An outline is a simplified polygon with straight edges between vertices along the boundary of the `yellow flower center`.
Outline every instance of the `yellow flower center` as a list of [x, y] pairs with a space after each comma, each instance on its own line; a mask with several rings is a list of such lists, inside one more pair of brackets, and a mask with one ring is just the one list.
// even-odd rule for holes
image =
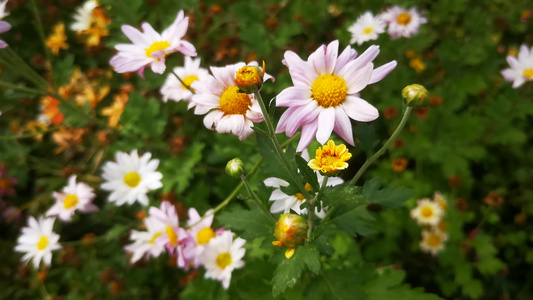
[[434, 212], [432, 208], [428, 206], [424, 206], [426, 207], [422, 207], [421, 212], [420, 212], [422, 217], [427, 218], [429, 218], [433, 216]]
[[526, 69], [525, 71], [524, 69], [523, 75], [529, 79], [533, 79], [533, 69]]
[[43, 250], [47, 247], [48, 243], [48, 240], [46, 236], [42, 236], [39, 240], [37, 244], [38, 251], [39, 250]]
[[305, 198], [303, 194], [301, 193], [296, 193], [295, 195], [294, 193], [294, 198], [295, 196], [298, 200], [299, 201], [301, 202], [305, 200]]
[[373, 29], [372, 27], [368, 27], [364, 29], [363, 32], [364, 34], [368, 34], [372, 33]]
[[224, 269], [229, 266], [232, 262], [232, 258], [230, 253], [226, 252], [218, 255], [216, 259], [216, 263], [219, 268]]
[[346, 83], [344, 79], [340, 76], [336, 75], [331, 75], [327, 73], [321, 75], [316, 79], [314, 81], [311, 88], [312, 94], [312, 98], [318, 102], [320, 106], [327, 108], [332, 106], [336, 106], [344, 102], [346, 97], [348, 88]]
[[411, 16], [407, 13], [402, 13], [398, 15], [397, 19], [397, 23], [404, 26], [410, 23], [411, 21]]
[[124, 182], [130, 187], [136, 187], [139, 183], [141, 179], [140, 175], [136, 172], [130, 172], [124, 176]]
[[239, 88], [237, 86], [233, 86], [226, 89], [222, 95], [220, 99], [220, 109], [226, 114], [231, 115], [236, 114], [240, 114], [245, 115], [251, 103], [251, 99], [247, 94], [243, 93], [238, 93]]
[[152, 54], [157, 51], [163, 50], [169, 47], [170, 47], [170, 43], [167, 41], [159, 41], [151, 44], [150, 47], [146, 48], [145, 49], [145, 53], [147, 57], [152, 58], [153, 58]]
[[171, 226], [167, 226], [165, 231], [169, 239], [169, 241], [172, 246], [176, 246], [178, 243], [178, 236], [177, 234]]
[[215, 237], [215, 233], [211, 227], [206, 227], [199, 231], [197, 235], [197, 240], [200, 245], [208, 243], [211, 238]]
[[150, 241], [151, 244], [154, 244], [155, 243], [155, 239], [162, 235], [162, 232], [158, 232], [153, 235], [151, 240]]
[[341, 144], [337, 146], [335, 144], [332, 140], [328, 140], [328, 144], [316, 150], [316, 154], [315, 159], [312, 159], [308, 164], [309, 167], [314, 170], [318, 170], [324, 173], [328, 173], [348, 168], [348, 163], [345, 162], [350, 159], [352, 155], [348, 151], [348, 150], [344, 144]]
[[183, 79], [183, 83], [186, 85], [182, 85], [182, 89], [188, 90], [186, 89], [189, 89], [185, 86], [187, 86], [193, 90], [193, 91], [195, 90], [190, 87], [191, 85], [194, 81], [198, 81], [200, 79], [195, 75], [190, 75], [184, 78]]
[[66, 196], [63, 203], [65, 209], [69, 209], [75, 206], [78, 202], [78, 197], [74, 194], [70, 194]]
[[428, 245], [433, 248], [439, 246], [441, 244], [441, 240], [440, 236], [439, 236], [435, 234], [431, 234], [428, 238], [427, 241]]

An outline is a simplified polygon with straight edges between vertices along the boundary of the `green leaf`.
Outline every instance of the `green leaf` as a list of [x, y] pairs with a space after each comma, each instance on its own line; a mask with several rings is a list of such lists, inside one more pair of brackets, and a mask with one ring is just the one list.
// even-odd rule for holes
[[363, 300], [367, 299], [367, 295], [362, 289], [360, 284], [356, 279], [356, 270], [324, 270], [316, 284], [312, 285], [315, 289], [310, 292], [310, 299], [335, 299], [339, 300], [350, 299], [354, 299]]
[[63, 59], [55, 61], [53, 71], [54, 69], [53, 75], [53, 79], [56, 85], [61, 86], [67, 85], [72, 74], [74, 70], [74, 54], [67, 54]]
[[464, 285], [463, 284], [462, 293], [472, 298], [476, 299], [480, 298], [483, 294], [483, 286], [480, 280], [472, 279]]
[[274, 233], [274, 222], [269, 218], [265, 214], [256, 204], [251, 204], [252, 208], [249, 210], [242, 207], [234, 207], [217, 215], [217, 219], [223, 227], [231, 229], [237, 232], [242, 237], [245, 239], [252, 239], [264, 236], [268, 236], [272, 237]]
[[371, 152], [377, 143], [375, 140], [375, 128], [373, 124], [358, 123], [355, 127], [354, 133], [356, 138], [355, 141], [355, 145], [367, 154]]
[[[262, 168], [263, 172], [270, 176], [276, 177], [284, 180], [288, 182], [292, 186], [296, 186], [290, 175], [287, 170], [284, 163], [278, 154], [275, 146], [270, 138], [259, 134], [256, 135], [258, 151], [263, 157], [266, 163]], [[288, 161], [291, 169], [296, 173], [295, 151], [294, 147], [290, 146], [286, 149], [284, 154]]]
[[272, 281], [272, 291], [274, 296], [277, 296], [282, 293], [288, 288], [294, 287], [301, 275], [303, 271], [307, 269], [316, 274], [320, 271], [320, 263], [319, 252], [313, 244], [297, 247], [293, 256], [289, 259], [284, 257], [276, 269]]
[[367, 236], [376, 232], [373, 222], [375, 220], [367, 211], [365, 206], [359, 206], [359, 207], [346, 211], [342, 209], [336, 209], [342, 212], [331, 219], [339, 228], [343, 230], [351, 236], [355, 237], [359, 235]]
[[322, 201], [324, 201], [324, 206], [331, 206], [344, 205], [344, 208], [350, 209], [361, 205], [366, 204], [365, 200], [361, 193], [361, 189], [358, 187], [353, 185], [348, 182], [341, 183], [343, 184], [333, 186], [329, 186], [324, 189], [323, 197]]
[[69, 125], [73, 127], [83, 127], [87, 126], [88, 121], [87, 116], [91, 114], [92, 109], [87, 101], [83, 106], [78, 106], [75, 101], [67, 100], [69, 104], [62, 102], [57, 105], [63, 115], [65, 116], [64, 123]]
[[305, 182], [310, 184], [312, 187], [314, 191], [318, 191], [320, 188], [316, 173], [309, 167], [307, 161], [297, 154], [295, 157], [296, 163], [300, 172], [301, 176], [302, 175]]
[[378, 178], [374, 178], [364, 183], [363, 192], [369, 202], [378, 203], [384, 208], [388, 209], [402, 207], [407, 200], [414, 195], [414, 191], [409, 189], [401, 188], [390, 188], [379, 190], [380, 184]]
[[391, 299], [400, 300], [436, 300], [441, 298], [436, 295], [426, 293], [420, 288], [413, 289], [408, 285], [401, 285], [401, 284], [405, 277], [405, 271], [396, 270], [384, 270], [378, 273], [378, 276], [363, 286], [363, 290], [367, 293], [368, 297], [367, 300], [387, 300]]
[[161, 117], [160, 112], [160, 102], [154, 98], [146, 99], [136, 91], [133, 91], [130, 95], [126, 108], [121, 116], [120, 123], [123, 127], [121, 132], [128, 135], [144, 137], [160, 138], [166, 125], [167, 120], [166, 116]]
[[163, 175], [162, 184], [163, 182], [163, 192], [167, 193], [175, 189], [177, 193], [183, 193], [189, 185], [193, 178], [196, 164], [203, 158], [202, 151], [206, 145], [202, 143], [191, 144], [186, 150], [185, 155], [186, 159], [177, 157], [166, 159], [161, 167], [161, 171]]

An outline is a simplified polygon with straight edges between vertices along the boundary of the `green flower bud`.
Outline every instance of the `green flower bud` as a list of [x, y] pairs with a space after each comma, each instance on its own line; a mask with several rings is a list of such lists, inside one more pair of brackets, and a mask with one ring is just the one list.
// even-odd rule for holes
[[290, 248], [295, 248], [300, 245], [303, 245], [307, 237], [308, 225], [305, 220], [305, 219], [300, 216], [295, 214], [286, 213], [281, 215], [275, 226], [275, 235], [276, 241], [273, 242], [273, 245]]
[[238, 179], [244, 171], [244, 165], [242, 160], [238, 158], [234, 158], [227, 163], [225, 170], [227, 174]]
[[402, 91], [402, 96], [407, 106], [415, 108], [424, 107], [428, 105], [429, 101], [429, 94], [427, 90], [424, 86], [417, 84], [413, 84], [405, 87]]

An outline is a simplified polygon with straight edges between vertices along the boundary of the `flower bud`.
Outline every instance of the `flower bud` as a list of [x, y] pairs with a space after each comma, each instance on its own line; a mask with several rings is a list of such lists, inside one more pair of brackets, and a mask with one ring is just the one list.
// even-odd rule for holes
[[244, 92], [248, 94], [261, 90], [263, 84], [264, 68], [262, 69], [256, 66], [245, 66], [236, 72], [236, 77], [234, 81], [237, 86]]
[[303, 245], [307, 237], [308, 226], [304, 218], [300, 216], [295, 214], [286, 213], [282, 214], [276, 224], [275, 231], [275, 236], [276, 240], [272, 243], [277, 246], [291, 248], [295, 248], [300, 245]]
[[428, 105], [429, 101], [428, 93], [427, 89], [423, 86], [418, 84], [413, 84], [405, 87], [402, 91], [402, 96], [407, 106], [416, 108], [420, 107], [424, 107]]
[[227, 163], [225, 170], [227, 174], [233, 177], [238, 178], [244, 171], [243, 162], [242, 160], [238, 158], [234, 158]]

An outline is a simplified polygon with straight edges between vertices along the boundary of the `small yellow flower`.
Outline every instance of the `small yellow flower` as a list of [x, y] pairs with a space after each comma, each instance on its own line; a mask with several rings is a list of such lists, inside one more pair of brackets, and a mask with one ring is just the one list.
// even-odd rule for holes
[[129, 99], [129, 95], [125, 91], [115, 95], [114, 102], [110, 106], [103, 108], [101, 112], [103, 116], [108, 116], [108, 126], [113, 128], [117, 128], [121, 116], [124, 110]]
[[425, 63], [419, 58], [417, 57], [410, 59], [409, 66], [412, 68], [418, 73], [422, 72], [426, 68]]
[[61, 22], [54, 26], [53, 32], [52, 35], [50, 35], [46, 41], [46, 45], [54, 55], [58, 55], [60, 49], [64, 49], [65, 50], [69, 48], [69, 46], [66, 42], [67, 38], [65, 34], [65, 27], [64, 23]]
[[333, 140], [329, 140], [327, 144], [323, 146], [316, 150], [316, 158], [309, 161], [308, 166], [314, 170], [318, 170], [323, 173], [331, 173], [340, 170], [346, 169], [348, 166], [347, 160], [351, 158], [352, 154], [348, 152], [348, 150], [344, 144], [336, 146]]

